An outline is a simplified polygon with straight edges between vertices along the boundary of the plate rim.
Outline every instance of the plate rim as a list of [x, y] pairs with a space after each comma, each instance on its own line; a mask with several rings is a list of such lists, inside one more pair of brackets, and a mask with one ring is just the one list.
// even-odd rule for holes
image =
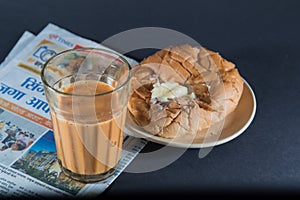
[[165, 138], [153, 135], [151, 135], [147, 133], [142, 131], [144, 133], [129, 133], [133, 131], [136, 132], [136, 131], [132, 129], [128, 129], [126, 125], [128, 123], [125, 123], [125, 133], [132, 136], [137, 137], [136, 134], [138, 135], [142, 135], [144, 137], [140, 137], [152, 142], [163, 145], [166, 145], [171, 147], [186, 148], [205, 148], [217, 146], [228, 142], [236, 138], [244, 132], [249, 127], [253, 120], [255, 116], [257, 107], [257, 103], [256, 99], [255, 94], [249, 83], [243, 78], [244, 83], [245, 83], [249, 90], [253, 101], [253, 105], [252, 112], [248, 120], [241, 129], [227, 137], [223, 138], [223, 139], [212, 142], [202, 143], [195, 143], [187, 144], [180, 142], [175, 141], [171, 141], [172, 139]]

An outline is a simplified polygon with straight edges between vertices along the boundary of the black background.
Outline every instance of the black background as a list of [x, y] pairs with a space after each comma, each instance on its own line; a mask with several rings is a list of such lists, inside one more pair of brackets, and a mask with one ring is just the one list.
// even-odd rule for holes
[[[106, 197], [124, 194], [198, 194], [199, 198], [204, 194], [217, 194], [228, 193], [235, 194], [246, 192], [254, 194], [259, 193], [283, 193], [292, 194], [300, 192], [300, 135], [299, 131], [300, 97], [299, 79], [300, 71], [300, 1], [272, 1], [268, 0], [236, 1], [211, 0], [201, 1], [191, 1], [187, 0], [179, 1], [126, 1], [106, 0], [84, 1], [28, 0], [24, 1], [10, 0], [0, 0], [0, 61], [2, 61], [24, 31], [28, 30], [36, 34], [50, 22], [58, 25], [84, 37], [100, 42], [113, 35], [129, 29], [149, 26], [169, 28], [183, 33], [193, 38], [205, 47], [219, 52], [226, 58], [236, 63], [241, 74], [250, 84], [255, 92], [257, 100], [257, 112], [254, 120], [250, 126], [242, 135], [228, 143], [215, 147], [209, 155], [202, 159], [198, 158], [199, 149], [190, 149], [179, 159], [167, 167], [157, 171], [137, 174], [131, 173], [122, 173], [108, 189], [102, 195]], [[137, 51], [128, 54], [136, 59], [140, 60], [149, 55], [149, 51]], [[146, 147], [145, 151], [161, 147], [150, 142]]]

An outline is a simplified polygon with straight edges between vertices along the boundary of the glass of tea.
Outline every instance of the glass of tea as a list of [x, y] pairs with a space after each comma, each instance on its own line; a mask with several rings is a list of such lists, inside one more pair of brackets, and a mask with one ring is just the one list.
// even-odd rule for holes
[[116, 53], [104, 49], [92, 48], [79, 48], [62, 52], [49, 59], [44, 65], [41, 74], [41, 78], [44, 85], [46, 98], [49, 104], [54, 133], [58, 161], [64, 173], [74, 179], [85, 182], [93, 182], [105, 179], [114, 173], [122, 152], [122, 146], [127, 105], [130, 89], [131, 68], [128, 62], [121, 56]]

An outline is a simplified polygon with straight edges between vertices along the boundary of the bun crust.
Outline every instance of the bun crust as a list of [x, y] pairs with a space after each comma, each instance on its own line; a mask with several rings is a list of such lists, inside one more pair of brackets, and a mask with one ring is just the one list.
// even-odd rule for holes
[[[188, 134], [196, 134], [223, 119], [229, 114], [235, 110], [243, 91], [243, 80], [234, 64], [223, 58], [217, 53], [199, 46], [195, 47], [188, 45], [182, 45], [165, 48], [148, 57], [132, 69], [131, 92], [128, 107], [131, 116], [136, 123], [148, 132], [152, 134], [167, 138], [173, 138]], [[188, 89], [189, 93], [194, 95], [188, 95], [172, 98], [165, 102], [155, 101], [151, 98], [153, 89], [155, 83], [178, 83]]]

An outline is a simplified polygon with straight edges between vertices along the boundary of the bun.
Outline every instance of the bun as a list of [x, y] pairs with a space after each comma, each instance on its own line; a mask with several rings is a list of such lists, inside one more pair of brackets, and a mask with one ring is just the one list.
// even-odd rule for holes
[[[241, 96], [243, 89], [243, 80], [234, 64], [221, 57], [218, 53], [211, 51], [199, 46], [195, 47], [188, 45], [182, 45], [165, 48], [148, 57], [132, 69], [131, 92], [128, 107], [131, 116], [136, 123], [148, 132], [152, 134], [167, 138], [173, 138], [188, 134], [196, 134], [202, 130], [223, 119], [235, 109]], [[156, 93], [161, 94], [161, 96], [155, 96]]]

